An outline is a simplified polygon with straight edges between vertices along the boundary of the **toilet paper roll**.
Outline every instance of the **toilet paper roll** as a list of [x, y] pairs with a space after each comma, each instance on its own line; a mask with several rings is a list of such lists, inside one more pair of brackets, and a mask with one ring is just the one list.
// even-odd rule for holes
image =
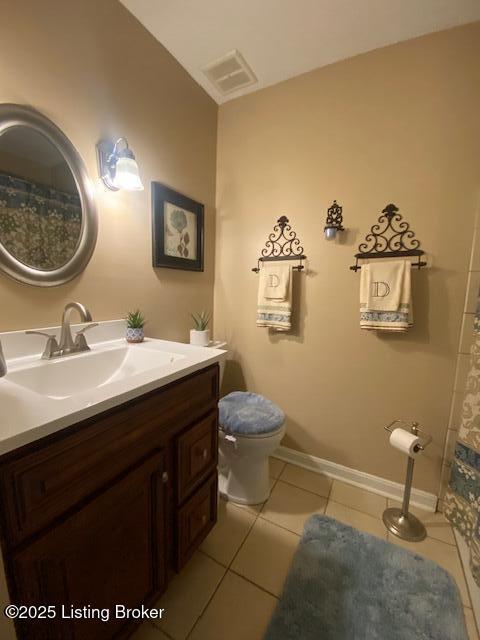
[[420, 442], [420, 438], [412, 433], [400, 428], [395, 428], [390, 435], [390, 444], [397, 449], [411, 457], [416, 457], [421, 451], [416, 447]]

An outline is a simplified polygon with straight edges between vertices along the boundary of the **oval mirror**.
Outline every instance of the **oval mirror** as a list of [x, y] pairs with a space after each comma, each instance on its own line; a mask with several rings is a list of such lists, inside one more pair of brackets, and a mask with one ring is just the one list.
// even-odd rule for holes
[[53, 286], [64, 283], [76, 276], [86, 267], [95, 246], [97, 231], [97, 219], [93, 200], [92, 187], [82, 160], [70, 141], [55, 124], [38, 112], [26, 106], [0, 104], [0, 270], [14, 279], [34, 285]]

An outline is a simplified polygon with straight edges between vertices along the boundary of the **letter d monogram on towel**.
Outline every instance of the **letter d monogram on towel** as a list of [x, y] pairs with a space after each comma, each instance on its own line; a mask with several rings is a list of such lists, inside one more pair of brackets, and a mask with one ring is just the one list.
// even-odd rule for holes
[[268, 287], [274, 288], [279, 286], [280, 282], [278, 275], [271, 273], [273, 274], [268, 274]]
[[371, 288], [372, 292], [372, 297], [385, 297], [389, 295], [391, 290], [389, 284], [386, 282], [380, 281], [372, 282]]

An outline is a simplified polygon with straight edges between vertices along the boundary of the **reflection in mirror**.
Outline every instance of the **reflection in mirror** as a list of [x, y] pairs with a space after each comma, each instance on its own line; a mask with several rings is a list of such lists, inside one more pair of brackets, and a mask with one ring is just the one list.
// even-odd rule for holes
[[82, 213], [81, 202], [74, 177], [62, 154], [45, 136], [27, 126], [14, 126], [5, 130], [0, 137], [0, 242], [8, 252], [25, 265], [43, 271], [58, 269], [67, 263], [75, 255], [82, 229]]

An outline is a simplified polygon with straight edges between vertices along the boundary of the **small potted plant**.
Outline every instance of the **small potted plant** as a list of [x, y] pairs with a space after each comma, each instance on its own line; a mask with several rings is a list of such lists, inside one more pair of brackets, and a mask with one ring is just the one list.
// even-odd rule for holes
[[190, 344], [198, 346], [208, 346], [210, 340], [209, 335], [209, 331], [207, 327], [210, 320], [210, 315], [204, 311], [200, 313], [192, 313], [191, 316], [195, 324], [194, 328], [190, 330]]
[[141, 343], [144, 339], [144, 326], [146, 322], [145, 318], [138, 308], [137, 310], [128, 312], [126, 319], [127, 326], [126, 333], [126, 338], [127, 342], [132, 343]]

